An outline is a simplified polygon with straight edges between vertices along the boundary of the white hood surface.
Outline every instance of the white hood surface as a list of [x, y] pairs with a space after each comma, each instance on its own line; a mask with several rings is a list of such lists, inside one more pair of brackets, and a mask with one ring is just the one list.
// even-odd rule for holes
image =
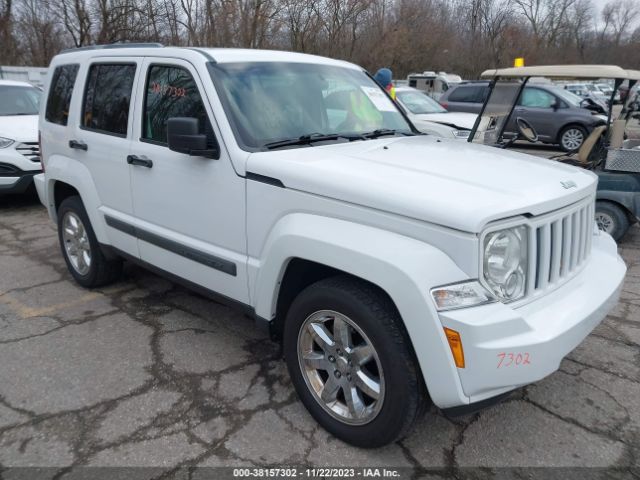
[[382, 139], [330, 145], [322, 145], [254, 153], [247, 158], [247, 171], [281, 180], [285, 187], [433, 223], [468, 232], [479, 233], [488, 222], [522, 214], [539, 215], [573, 203], [595, 192], [598, 178], [592, 173], [582, 169], [527, 155], [484, 146], [427, 136], [411, 137], [391, 137]]
[[38, 142], [38, 115], [12, 115], [10, 116], [0, 116], [0, 137], [10, 138], [18, 142]]
[[471, 130], [476, 122], [477, 114], [457, 112], [449, 112], [447, 113], [417, 114], [411, 116], [416, 120], [423, 120], [452, 125], [460, 129], [466, 129]]

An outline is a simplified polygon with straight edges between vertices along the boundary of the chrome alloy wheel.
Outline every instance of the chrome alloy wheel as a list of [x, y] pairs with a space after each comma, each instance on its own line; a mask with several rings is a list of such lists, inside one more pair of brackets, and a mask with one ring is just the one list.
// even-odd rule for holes
[[615, 221], [611, 216], [606, 213], [602, 212], [596, 212], [595, 219], [597, 225], [599, 229], [605, 232], [610, 234], [614, 229], [615, 225]]
[[75, 213], [69, 211], [64, 214], [62, 223], [63, 227], [62, 236], [66, 253], [69, 260], [75, 271], [81, 275], [86, 275], [90, 269], [91, 263], [91, 250], [87, 232], [81, 220]]
[[318, 403], [332, 416], [342, 422], [353, 425], [360, 425], [368, 423], [374, 419], [380, 411], [384, 400], [384, 376], [378, 356], [371, 342], [365, 334], [350, 318], [335, 311], [321, 310], [312, 314], [304, 321], [299, 332], [297, 345], [298, 361], [306, 383]]
[[580, 129], [576, 128], [570, 128], [564, 132], [561, 139], [562, 147], [568, 150], [575, 150], [579, 149], [582, 144], [584, 140], [584, 134]]

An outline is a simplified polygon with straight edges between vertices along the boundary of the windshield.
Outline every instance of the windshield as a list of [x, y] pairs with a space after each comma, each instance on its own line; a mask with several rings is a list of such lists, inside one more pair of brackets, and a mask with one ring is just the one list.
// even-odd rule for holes
[[0, 116], [23, 115], [38, 115], [39, 111], [39, 106], [41, 94], [40, 90], [33, 87], [8, 85], [0, 85]]
[[486, 101], [476, 130], [473, 136], [467, 141], [490, 145], [494, 145], [500, 142], [504, 130], [512, 110], [518, 99], [522, 86], [522, 79], [501, 78], [497, 80]]
[[[362, 71], [335, 66], [299, 63], [251, 62], [209, 64], [210, 72], [238, 141], [245, 148], [251, 150], [267, 148], [270, 144], [306, 136], [339, 135], [350, 136], [383, 130], [411, 133], [411, 126], [379, 85]], [[342, 137], [332, 140], [340, 141]]]
[[419, 91], [400, 91], [396, 90], [396, 97], [412, 114], [418, 114], [447, 113], [447, 110], [430, 97]]

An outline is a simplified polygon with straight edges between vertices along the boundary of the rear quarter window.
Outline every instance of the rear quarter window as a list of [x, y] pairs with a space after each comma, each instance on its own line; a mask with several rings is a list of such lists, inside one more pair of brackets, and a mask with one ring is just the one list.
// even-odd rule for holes
[[453, 89], [448, 96], [447, 101], [453, 102], [470, 103], [479, 103], [483, 102], [485, 96], [485, 91], [488, 90], [486, 86], [460, 86]]
[[48, 96], [45, 113], [45, 119], [49, 122], [65, 126], [67, 125], [71, 100], [75, 82], [79, 68], [78, 64], [69, 64], [56, 67], [53, 74]]

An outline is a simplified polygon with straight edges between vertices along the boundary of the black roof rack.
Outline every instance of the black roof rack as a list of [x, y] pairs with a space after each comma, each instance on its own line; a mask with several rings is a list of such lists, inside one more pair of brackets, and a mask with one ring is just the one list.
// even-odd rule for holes
[[109, 44], [93, 45], [74, 48], [66, 49], [60, 53], [66, 53], [82, 51], [91, 50], [109, 49], [128, 48], [162, 48], [165, 46], [160, 43], [112, 43], [114, 44]]

